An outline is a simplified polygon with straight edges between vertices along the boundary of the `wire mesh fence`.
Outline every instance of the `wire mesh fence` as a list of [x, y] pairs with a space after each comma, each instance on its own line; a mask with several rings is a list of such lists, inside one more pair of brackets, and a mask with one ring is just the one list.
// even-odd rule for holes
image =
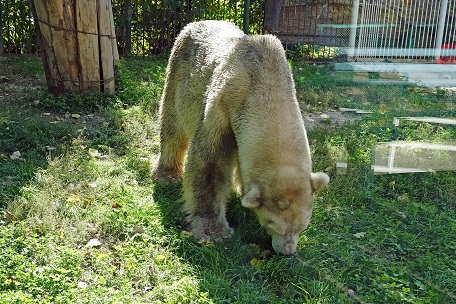
[[[156, 54], [169, 51], [175, 38], [182, 28], [187, 24], [194, 21], [212, 19], [232, 21], [242, 28], [244, 21], [244, 2], [232, 0], [211, 0], [213, 1], [195, 0], [161, 1], [152, 2], [139, 0], [133, 0], [132, 4], [131, 41], [132, 53], [141, 55]], [[121, 54], [124, 53], [126, 44], [126, 18], [125, 20], [126, 13], [125, 6], [123, 1], [113, 1], [113, 6], [119, 50]], [[263, 18], [262, 5], [262, 1], [251, 1], [250, 8], [250, 12], [249, 33], [261, 33]]]
[[[385, 60], [425, 60], [429, 62], [456, 63], [456, 33], [455, 0], [284, 0], [280, 15], [279, 28], [274, 32], [281, 40], [285, 47], [304, 59], [319, 59], [344, 61], [348, 58], [360, 61]], [[119, 54], [133, 53], [139, 55], [157, 54], [169, 51], [176, 36], [186, 24], [193, 21], [209, 19], [230, 20], [242, 28], [245, 22], [246, 6], [249, 12], [248, 32], [252, 34], [262, 34], [264, 19], [264, 0], [237, 1], [233, 0], [160, 0], [156, 1], [134, 0], [112, 0]], [[27, 0], [0, 0], [0, 20], [1, 26], [0, 53], [22, 54], [39, 52], [35, 31], [35, 25], [29, 9]]]

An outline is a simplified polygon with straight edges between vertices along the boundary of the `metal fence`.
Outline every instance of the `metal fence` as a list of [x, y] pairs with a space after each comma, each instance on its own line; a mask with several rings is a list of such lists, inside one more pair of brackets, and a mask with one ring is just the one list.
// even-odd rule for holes
[[[275, 34], [280, 38], [286, 48], [298, 51], [301, 57], [306, 59], [319, 58], [341, 58], [345, 60], [346, 55], [355, 60], [391, 59], [422, 60], [456, 63], [456, 33], [455, 0], [284, 0], [278, 29]], [[130, 48], [133, 54], [144, 55], [161, 53], [169, 50], [176, 36], [185, 24], [196, 20], [213, 19], [231, 20], [243, 28], [246, 1], [228, 0], [159, 0], [155, 1], [131, 0], [131, 11], [126, 10], [126, 0], [112, 0], [119, 54], [125, 54]], [[34, 24], [30, 14], [27, 0], [0, 0], [0, 20], [1, 26], [0, 53], [34, 53], [39, 52], [34, 30]], [[264, 0], [248, 0], [249, 16], [248, 31], [257, 34], [262, 32], [264, 13]], [[127, 41], [131, 41], [131, 47], [127, 45]], [[129, 40], [127, 33], [132, 33]]]
[[396, 59], [435, 60], [442, 63], [453, 62], [455, 58], [454, 50], [456, 46], [456, 33], [455, 0], [373, 0], [358, 0], [353, 2], [355, 11], [359, 1], [359, 14], [357, 23], [353, 25], [351, 41], [352, 54], [356, 60], [369, 60], [373, 58], [386, 59]]
[[[127, 30], [131, 32], [131, 52], [140, 55], [155, 54], [169, 50], [175, 37], [186, 24], [193, 21], [208, 19], [229, 20], [235, 22], [238, 26], [243, 27], [244, 19], [244, 9], [245, 1], [227, 0], [159, 0], [155, 1], [137, 0], [130, 0], [131, 10], [126, 9], [126, 0], [112, 0], [114, 19], [119, 50], [122, 55], [125, 51]], [[40, 52], [36, 39], [34, 22], [28, 4], [28, 0], [0, 0], [0, 53], [16, 54], [35, 53]], [[261, 33], [263, 21], [263, 6], [264, 0], [249, 0], [248, 5], [250, 14], [248, 29], [250, 33]], [[127, 29], [127, 18], [131, 20], [131, 27]], [[130, 14], [130, 19], [126, 17]]]
[[[228, 0], [190, 0], [158, 1], [154, 2], [139, 0], [132, 0], [131, 21], [131, 52], [135, 54], [143, 55], [160, 53], [168, 51], [171, 47], [174, 39], [183, 27], [190, 22], [207, 19], [228, 20], [232, 21], [242, 28], [244, 23], [244, 1]], [[128, 29], [126, 22], [126, 13], [125, 6], [123, 1], [113, 1], [113, 7], [116, 30], [116, 34], [120, 53], [123, 54], [126, 48], [125, 34]], [[263, 0], [250, 1], [249, 33], [261, 33], [263, 21]]]
[[352, 0], [285, 0], [282, 9], [282, 15], [279, 27], [278, 35], [285, 45], [291, 48], [296, 45], [301, 44], [306, 44], [326, 46], [346, 46], [348, 42], [349, 26], [351, 20]]

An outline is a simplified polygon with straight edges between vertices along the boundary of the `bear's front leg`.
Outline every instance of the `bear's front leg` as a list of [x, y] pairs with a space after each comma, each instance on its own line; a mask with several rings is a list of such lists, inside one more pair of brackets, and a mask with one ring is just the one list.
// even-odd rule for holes
[[[189, 214], [188, 219], [192, 232], [195, 238], [201, 241], [211, 240], [214, 241], [219, 241], [228, 236], [232, 233], [232, 229], [230, 228], [225, 216], [225, 209], [231, 187], [231, 180], [233, 169], [233, 157], [235, 149], [234, 135], [230, 133], [215, 140], [207, 140], [207, 137], [202, 137], [196, 136], [190, 147], [183, 182], [184, 198], [185, 202], [184, 209]], [[212, 144], [216, 143], [215, 148]]]

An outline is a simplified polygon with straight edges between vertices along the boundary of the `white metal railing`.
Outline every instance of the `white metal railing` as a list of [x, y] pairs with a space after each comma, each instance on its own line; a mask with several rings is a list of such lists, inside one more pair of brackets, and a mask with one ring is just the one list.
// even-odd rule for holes
[[393, 58], [434, 59], [438, 61], [456, 63], [456, 21], [455, 0], [354, 0], [348, 50], [347, 51], [349, 58], [359, 59], [368, 58]]

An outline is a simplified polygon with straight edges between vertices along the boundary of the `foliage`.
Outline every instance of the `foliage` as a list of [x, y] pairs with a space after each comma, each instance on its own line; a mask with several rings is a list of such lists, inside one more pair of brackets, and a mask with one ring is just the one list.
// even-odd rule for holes
[[7, 53], [26, 54], [35, 53], [38, 48], [35, 33], [35, 27], [31, 15], [27, 0], [10, 0], [6, 1], [2, 0], [0, 3], [0, 7], [2, 18], [2, 24], [0, 24], [3, 29], [2, 34], [4, 51]]
[[288, 57], [294, 60], [304, 59], [311, 60], [325, 60], [338, 58], [342, 58], [344, 55], [344, 51], [337, 47], [324, 46], [308, 44], [303, 44], [299, 42], [292, 49], [286, 50], [287, 56]]
[[[340, 77], [328, 66], [291, 61], [301, 106], [314, 112], [334, 109], [339, 104], [369, 107], [373, 113], [344, 124], [332, 122], [308, 130], [314, 169], [326, 171], [332, 179], [328, 187], [316, 197], [313, 217], [308, 229], [300, 237], [298, 254], [293, 257], [274, 256], [268, 238], [251, 213], [240, 205], [237, 192], [231, 196], [228, 219], [235, 228], [235, 236], [219, 244], [198, 245], [186, 231], [184, 215], [180, 211], [181, 185], [160, 185], [151, 183], [149, 171], [158, 158], [157, 102], [160, 96], [166, 58], [131, 58], [121, 62], [117, 95], [108, 103], [100, 96], [87, 97], [76, 114], [71, 108], [72, 97], [62, 103], [51, 95], [45, 105], [37, 87], [44, 87], [42, 72], [37, 76], [34, 71], [39, 59], [7, 61], [12, 68], [6, 83], [0, 83], [1, 100], [0, 126], [0, 264], [6, 267], [0, 267], [0, 303], [336, 303], [450, 303], [455, 301], [456, 197], [454, 171], [375, 176], [371, 171], [372, 151], [377, 142], [400, 140], [443, 142], [456, 138], [455, 126], [410, 122], [394, 126], [391, 118], [398, 113], [431, 113], [455, 117], [448, 109], [441, 108], [451, 98], [441, 92], [419, 92], [405, 88], [378, 88], [370, 95], [348, 77]], [[335, 164], [342, 158], [348, 169], [342, 173]], [[21, 152], [23, 160], [9, 158], [16, 148]], [[395, 101], [399, 98], [404, 101], [400, 108]], [[314, 94], [312, 99], [306, 99], [308, 93]], [[64, 115], [69, 108], [70, 118]]]
[[[143, 55], [165, 53], [170, 50], [175, 37], [185, 25], [193, 21], [212, 19], [221, 20], [228, 20], [232, 21], [242, 28], [244, 17], [244, 6], [243, 2], [228, 0], [205, 1], [201, 0], [192, 1], [186, 0], [181, 0], [177, 1], [160, 1], [154, 2], [136, 1], [132, 1], [132, 54]], [[113, 9], [119, 48], [122, 54], [125, 44], [124, 36], [125, 28], [125, 6], [124, 1], [113, 1]], [[262, 28], [262, 0], [251, 1], [251, 8], [250, 30], [254, 33], [260, 33]]]
[[[194, 21], [207, 19], [228, 20], [232, 21], [242, 28], [244, 11], [244, 3], [232, 0], [222, 0], [206, 1], [200, 0], [192, 1], [188, 0], [170, 1], [146, 1], [132, 0], [132, 53], [138, 55], [165, 53], [169, 51], [176, 36], [187, 23]], [[39, 52], [35, 32], [35, 25], [31, 15], [27, 0], [19, 0], [7, 1], [1, 0], [3, 36], [5, 52], [21, 54]], [[117, 41], [120, 53], [123, 54], [125, 46], [125, 0], [113, 0], [112, 2]], [[252, 0], [250, 8], [250, 18], [249, 29], [251, 33], [261, 33], [263, 21], [263, 0]]]

